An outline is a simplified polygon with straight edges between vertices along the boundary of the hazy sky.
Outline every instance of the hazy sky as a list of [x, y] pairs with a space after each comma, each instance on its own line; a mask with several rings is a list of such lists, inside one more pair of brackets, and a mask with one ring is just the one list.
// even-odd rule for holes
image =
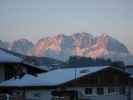
[[133, 0], [0, 0], [0, 39], [3, 40], [11, 41], [20, 38], [25, 38], [29, 39], [33, 41], [37, 41], [38, 39], [48, 35], [51, 35], [61, 33], [70, 34], [74, 32], [88, 32], [93, 34], [100, 33], [107, 33], [112, 36], [116, 38], [122, 42], [126, 45], [127, 45], [130, 50], [133, 54], [133, 44], [132, 46], [133, 40], [133, 27], [132, 29], [133, 23]]

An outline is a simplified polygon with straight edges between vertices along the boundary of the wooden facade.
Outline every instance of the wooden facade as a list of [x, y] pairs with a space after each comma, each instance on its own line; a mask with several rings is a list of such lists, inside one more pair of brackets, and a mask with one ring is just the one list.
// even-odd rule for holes
[[21, 63], [0, 63], [0, 73], [1, 71], [0, 76], [0, 81], [8, 80], [14, 77], [15, 78], [17, 78], [17, 75], [20, 79], [24, 74], [28, 74], [35, 75], [39, 73], [46, 72], [48, 71], [44, 70], [43, 70], [33, 66], [27, 64]]
[[130, 85], [128, 84], [132, 85], [133, 85], [133, 84], [130, 84], [131, 82], [129, 81], [131, 81], [129, 77], [129, 74], [125, 73], [122, 71], [118, 70], [114, 70], [110, 68], [104, 70], [91, 74], [92, 75], [87, 75], [83, 77], [79, 78], [76, 78], [76, 76], [75, 76], [75, 80], [69, 82], [64, 84], [63, 86], [70, 86], [68, 87], [73, 86], [71, 87], [75, 86], [79, 86], [81, 87], [84, 86], [82, 87], [87, 86], [125, 86]]

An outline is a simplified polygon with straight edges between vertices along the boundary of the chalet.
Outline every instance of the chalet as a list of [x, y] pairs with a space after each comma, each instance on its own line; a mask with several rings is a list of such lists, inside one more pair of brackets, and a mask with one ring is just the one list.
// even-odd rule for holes
[[0, 86], [1, 93], [9, 93], [11, 98], [15, 97], [18, 98], [13, 100], [133, 100], [133, 82], [132, 84], [133, 77], [129, 74], [126, 72], [116, 67], [106, 66], [96, 66], [94, 67], [73, 68], [69, 68], [59, 69], [55, 70], [44, 73], [38, 74], [37, 78], [33, 76], [28, 74], [24, 75], [25, 76], [20, 79], [11, 79], [1, 83]]
[[37, 66], [33, 65], [23, 62], [23, 59], [20, 57], [13, 54], [7, 50], [3, 49], [0, 49], [0, 82], [6, 80], [7, 80], [13, 77], [17, 77], [17, 76], [21, 77], [25, 74], [28, 73], [33, 75], [39, 73], [44, 72], [48, 71], [42, 68], [38, 68]]

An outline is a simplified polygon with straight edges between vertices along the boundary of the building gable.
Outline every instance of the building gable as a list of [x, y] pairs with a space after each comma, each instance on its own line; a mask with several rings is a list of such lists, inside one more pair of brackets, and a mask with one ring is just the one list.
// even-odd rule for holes
[[117, 86], [124, 85], [128, 85], [129, 75], [129, 74], [117, 69], [113, 68], [109, 67], [111, 68], [104, 69], [100, 71], [90, 74], [88, 74], [79, 78], [76, 78], [76, 75], [75, 78], [75, 79], [64, 84], [61, 85], [63, 86], [82, 86], [80, 87], [85, 86]]

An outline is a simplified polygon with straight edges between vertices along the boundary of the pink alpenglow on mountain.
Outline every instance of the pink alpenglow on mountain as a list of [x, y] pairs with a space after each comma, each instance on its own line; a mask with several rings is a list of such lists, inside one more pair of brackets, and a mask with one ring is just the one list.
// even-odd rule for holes
[[57, 37], [50, 37], [44, 38], [38, 41], [38, 42], [33, 49], [32, 54], [35, 56], [44, 56], [47, 51], [50, 50], [54, 53], [57, 54], [59, 54], [61, 51], [61, 46], [60, 48], [61, 41], [62, 41], [60, 37], [56, 36]]
[[121, 43], [117, 40], [111, 37], [106, 34], [105, 33], [99, 36], [95, 37], [90, 34], [86, 33], [76, 33], [68, 36], [62, 35], [58, 35], [51, 37], [47, 37], [40, 40], [39, 41], [34, 47], [32, 53], [35, 56], [46, 56], [56, 58], [61, 60], [63, 59], [67, 59], [71, 56], [73, 55], [82, 56], [90, 57], [96, 59], [98, 57], [102, 57], [111, 53], [116, 53], [116, 54], [121, 52], [122, 53], [129, 53], [127, 48]]
[[[15, 41], [11, 44], [12, 43], [9, 43], [8, 48], [9, 49], [22, 54], [35, 56], [42, 57], [49, 57], [54, 58], [60, 60], [66, 60], [71, 56], [75, 55], [80, 56], [90, 57], [95, 59], [101, 57], [106, 57], [120, 55], [124, 56], [125, 55], [129, 55], [129, 52], [125, 45], [123, 44], [119, 41], [104, 33], [99, 36], [92, 36], [94, 35], [87, 33], [83, 32], [81, 33], [76, 33], [69, 35], [65, 35], [61, 34], [50, 37], [45, 37], [41, 39], [34, 45], [31, 41], [24, 39], [20, 39]], [[5, 47], [4, 42], [0, 41], [0, 47], [6, 48]], [[7, 46], [7, 43], [6, 44]]]
[[103, 55], [108, 53], [107, 46], [107, 41], [108, 43], [107, 36], [105, 33], [100, 36], [98, 38], [96, 42], [96, 44], [95, 44], [90, 48], [93, 49], [89, 52], [89, 56], [92, 58], [96, 59], [98, 57], [104, 56]]

